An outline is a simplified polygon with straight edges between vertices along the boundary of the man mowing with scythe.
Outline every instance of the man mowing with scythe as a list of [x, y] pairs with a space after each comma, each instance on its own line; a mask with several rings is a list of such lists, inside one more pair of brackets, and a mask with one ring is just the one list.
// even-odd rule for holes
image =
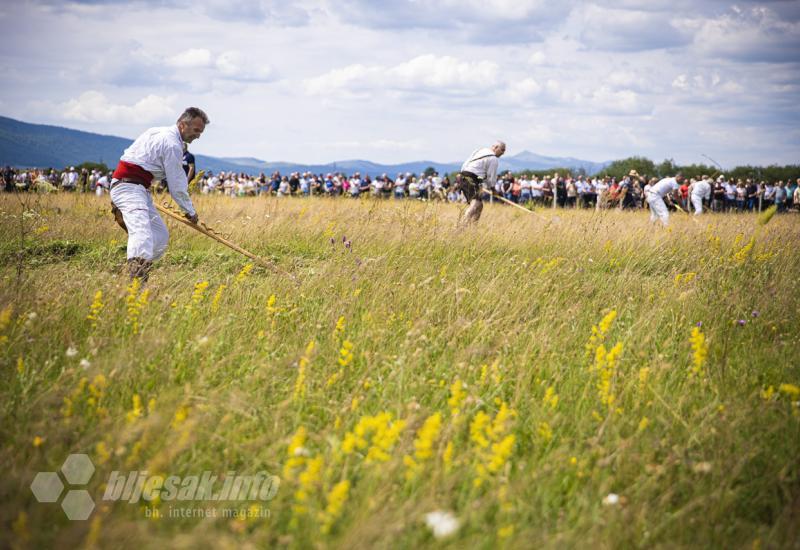
[[207, 115], [200, 108], [190, 107], [184, 111], [173, 126], [149, 128], [125, 150], [113, 175], [110, 192], [113, 212], [116, 220], [128, 233], [127, 254], [130, 278], [138, 277], [144, 282], [148, 278], [152, 263], [165, 253], [169, 237], [167, 227], [156, 209], [149, 191], [153, 179], [167, 180], [169, 193], [183, 212], [186, 219], [197, 225], [198, 217], [188, 193], [188, 180], [182, 164], [184, 143], [190, 143], [200, 136], [209, 122]]
[[499, 162], [498, 158], [504, 154], [506, 149], [505, 142], [497, 141], [493, 146], [476, 149], [462, 166], [460, 174], [461, 183], [460, 188], [469, 204], [464, 214], [463, 224], [476, 223], [480, 218], [483, 207], [481, 196], [482, 192], [482, 186], [488, 186], [489, 192], [493, 193], [496, 181]]

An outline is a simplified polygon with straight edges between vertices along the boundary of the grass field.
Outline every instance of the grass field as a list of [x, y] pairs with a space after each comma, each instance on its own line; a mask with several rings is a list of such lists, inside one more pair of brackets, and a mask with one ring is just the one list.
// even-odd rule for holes
[[[645, 213], [541, 211], [538, 218], [508, 207], [488, 205], [478, 226], [457, 232], [458, 205], [384, 201], [197, 198], [200, 219], [298, 277], [298, 285], [171, 221], [171, 245], [145, 287], [131, 286], [123, 273], [125, 234], [113, 224], [105, 201], [91, 196], [0, 197], [0, 369], [0, 460], [7, 468], [0, 484], [0, 547], [410, 547], [798, 547], [800, 541], [800, 219], [783, 214], [760, 226], [753, 215], [673, 216], [669, 229], [651, 226]], [[166, 495], [136, 502], [103, 499], [111, 473], [142, 470], [151, 476], [250, 475], [263, 471], [275, 476], [269, 499], [234, 502], [171, 499]], [[96, 505], [86, 521], [70, 521], [57, 503], [38, 503], [30, 488], [36, 472], [57, 471], [70, 453], [87, 453], [96, 469], [85, 487]], [[246, 510], [237, 517], [169, 517], [176, 509]], [[440, 510], [438, 529], [456, 531], [437, 539], [425, 515]]]

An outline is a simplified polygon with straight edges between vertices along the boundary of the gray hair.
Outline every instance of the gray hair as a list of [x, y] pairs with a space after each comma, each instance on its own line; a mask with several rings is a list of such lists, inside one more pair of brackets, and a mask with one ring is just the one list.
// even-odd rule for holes
[[176, 122], [183, 122], [187, 123], [196, 118], [200, 118], [204, 123], [206, 125], [210, 124], [210, 121], [207, 115], [202, 109], [195, 107], [188, 107], [180, 116]]

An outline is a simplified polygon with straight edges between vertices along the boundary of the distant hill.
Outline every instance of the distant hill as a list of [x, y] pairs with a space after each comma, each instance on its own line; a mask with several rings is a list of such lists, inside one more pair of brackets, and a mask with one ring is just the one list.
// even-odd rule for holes
[[[98, 134], [49, 125], [31, 124], [0, 116], [0, 165], [8, 164], [17, 167], [48, 167], [61, 168], [86, 162], [101, 162], [113, 168], [126, 147], [131, 143], [132, 139]], [[233, 171], [254, 174], [275, 172], [288, 173], [297, 171], [318, 173], [339, 172], [368, 174], [373, 177], [385, 173], [393, 177], [400, 172], [421, 173], [430, 166], [441, 173], [450, 173], [460, 169], [461, 162], [444, 163], [424, 160], [392, 165], [385, 165], [363, 160], [347, 160], [324, 164], [306, 164], [286, 162], [268, 162], [252, 157], [221, 158], [197, 155], [196, 160], [199, 169], [215, 171]], [[583, 168], [589, 175], [597, 172], [610, 163], [598, 163], [571, 158], [547, 157], [527, 151], [500, 159], [500, 170], [544, 170], [554, 168]]]

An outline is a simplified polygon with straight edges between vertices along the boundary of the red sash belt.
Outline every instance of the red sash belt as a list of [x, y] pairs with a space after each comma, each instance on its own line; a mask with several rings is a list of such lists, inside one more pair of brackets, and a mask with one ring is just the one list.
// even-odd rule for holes
[[113, 178], [120, 180], [124, 180], [140, 184], [149, 189], [153, 179], [153, 174], [139, 166], [125, 161], [120, 160], [116, 169], [113, 174]]

